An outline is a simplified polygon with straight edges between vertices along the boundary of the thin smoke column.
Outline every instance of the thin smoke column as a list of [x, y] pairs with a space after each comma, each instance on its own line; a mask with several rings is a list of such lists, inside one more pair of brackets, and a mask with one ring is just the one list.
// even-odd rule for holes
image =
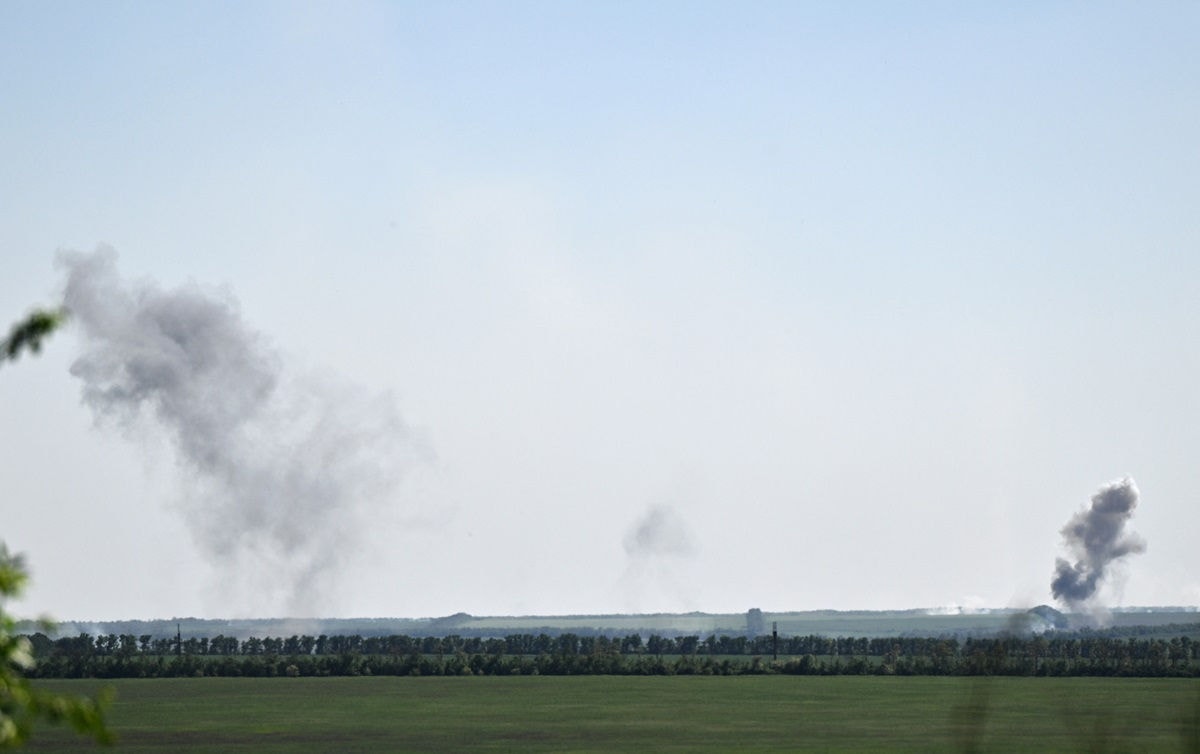
[[1061, 531], [1068, 547], [1076, 559], [1075, 564], [1058, 557], [1051, 586], [1054, 597], [1073, 607], [1089, 601], [1094, 595], [1114, 562], [1127, 555], [1144, 552], [1146, 548], [1144, 540], [1136, 534], [1126, 532], [1125, 527], [1137, 505], [1139, 494], [1133, 480], [1127, 477], [1104, 486], [1092, 496], [1090, 507], [1077, 513]]
[[266, 339], [244, 322], [232, 295], [209, 293], [193, 283], [168, 291], [150, 282], [128, 284], [118, 276], [115, 251], [102, 247], [92, 254], [62, 252], [58, 261], [66, 273], [64, 303], [83, 336], [83, 354], [71, 365], [71, 373], [82, 381], [83, 400], [101, 424], [114, 423], [131, 431], [165, 433], [189, 482], [180, 505], [196, 540], [221, 574], [220, 589], [232, 598], [238, 590], [259, 609], [282, 609], [299, 616], [321, 608], [335, 592], [338, 565], [360, 548], [366, 524], [394, 507], [402, 472], [421, 453], [390, 397], [291, 369]]

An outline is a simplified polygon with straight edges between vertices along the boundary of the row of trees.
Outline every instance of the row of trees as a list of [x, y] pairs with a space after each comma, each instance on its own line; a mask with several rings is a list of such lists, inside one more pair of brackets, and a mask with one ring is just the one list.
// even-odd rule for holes
[[80, 636], [55, 639], [37, 633], [28, 638], [38, 662], [32, 673], [43, 678], [278, 675], [635, 674], [695, 673], [724, 674], [771, 672], [807, 674], [1200, 676], [1198, 643], [1187, 637], [1132, 639], [1033, 636], [958, 640], [953, 638], [869, 638], [808, 636], [780, 638], [778, 649], [783, 660], [772, 660], [771, 637], [672, 637], [631, 635], [622, 637], [517, 634], [500, 638], [428, 637], [294, 636], [286, 638], [158, 638], [128, 635]]
[[513, 634], [502, 637], [425, 636], [295, 635], [288, 637], [162, 637], [109, 634], [94, 636], [89, 634], [53, 639], [40, 632], [28, 637], [37, 656], [61, 655], [78, 656], [192, 655], [213, 656], [253, 655], [404, 654], [450, 654], [454, 653], [528, 655], [548, 654], [585, 655], [600, 653], [667, 655], [764, 655], [768, 654], [834, 656], [953, 656], [973, 653], [979, 646], [1009, 648], [1009, 652], [1041, 657], [1070, 659], [1126, 656], [1141, 660], [1158, 653], [1179, 661], [1196, 659], [1200, 652], [1200, 643], [1187, 636], [1164, 638], [1119, 638], [1094, 635], [1061, 634], [992, 638], [916, 637], [869, 638], [865, 637], [832, 637], [816, 635], [779, 637], [777, 645], [769, 635], [752, 638], [723, 635], [670, 637], [654, 634], [644, 641], [640, 634], [611, 637], [573, 634]]

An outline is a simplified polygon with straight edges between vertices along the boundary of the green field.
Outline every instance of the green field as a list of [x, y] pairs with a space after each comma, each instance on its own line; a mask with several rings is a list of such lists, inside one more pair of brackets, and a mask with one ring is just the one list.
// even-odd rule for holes
[[[921, 751], [1137, 751], [1200, 751], [1200, 683], [1188, 679], [916, 678], [754, 676], [739, 677], [534, 677], [185, 679], [124, 680], [113, 683], [117, 693], [110, 719], [119, 737], [117, 751], [227, 752], [510, 751]], [[95, 751], [60, 729], [41, 727], [34, 738], [31, 751]], [[99, 682], [60, 681], [41, 684], [57, 691], [85, 692], [100, 687]]]

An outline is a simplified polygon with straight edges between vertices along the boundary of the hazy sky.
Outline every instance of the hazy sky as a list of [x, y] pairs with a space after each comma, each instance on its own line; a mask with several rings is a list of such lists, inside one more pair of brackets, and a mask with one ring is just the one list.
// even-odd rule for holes
[[[74, 619], [302, 614], [352, 616], [1030, 605], [1048, 601], [1063, 527], [1102, 484], [1132, 474], [1142, 496], [1128, 527], [1147, 543], [1101, 592], [1108, 605], [1200, 604], [1200, 212], [1200, 4], [1182, 3], [295, 3], [2, 3], [0, 13], [0, 325], [61, 298], [65, 277], [55, 252], [112, 246], [122, 283], [236, 301], [242, 322], [286, 363], [389, 403], [407, 427], [410, 451], [394, 462], [401, 483], [328, 550], [330, 584], [301, 605], [269, 587], [295, 577], [287, 563], [222, 568], [194, 530], [195, 480], [152, 417], [134, 426], [97, 425], [69, 369], [85, 347], [80, 324], [53, 339], [42, 356], [0, 368], [0, 538], [28, 556], [36, 581], [17, 611]], [[309, 536], [319, 541], [334, 515], [312, 517]]]

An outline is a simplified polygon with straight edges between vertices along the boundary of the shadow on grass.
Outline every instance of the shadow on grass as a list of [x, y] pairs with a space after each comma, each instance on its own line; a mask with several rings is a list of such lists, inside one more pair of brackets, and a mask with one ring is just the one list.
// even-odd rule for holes
[[1193, 702], [1188, 710], [1181, 716], [1180, 729], [1183, 751], [1195, 754], [1200, 754], [1200, 688], [1197, 688]]
[[1073, 739], [1077, 744], [1074, 750], [1099, 754], [1107, 752], [1128, 751], [1127, 745], [1121, 744], [1128, 741], [1133, 732], [1127, 720], [1117, 718], [1118, 711], [1109, 705], [1103, 708], [1087, 707], [1077, 701], [1069, 701], [1062, 707], [1062, 718]]
[[[1095, 754], [1137, 751], [1139, 735], [1144, 735], [1146, 725], [1155, 725], [1154, 721], [1139, 719], [1136, 712], [1123, 708], [1115, 699], [1100, 705], [1093, 699], [1066, 696], [1060, 701], [1058, 712], [1070, 743], [1070, 750]], [[969, 754], [988, 750], [987, 735], [988, 722], [994, 711], [993, 678], [975, 677], [964, 687], [960, 701], [951, 707], [950, 714], [954, 749]], [[1177, 716], [1167, 714], [1157, 720], [1159, 726], [1171, 719], [1178, 734], [1179, 751], [1200, 754], [1200, 685], [1181, 706]], [[1174, 748], [1167, 742], [1168, 749]]]
[[960, 751], [971, 754], [981, 751], [989, 710], [991, 695], [991, 686], [987, 678], [977, 677], [969, 684], [962, 701], [951, 709], [952, 730], [956, 747]]

